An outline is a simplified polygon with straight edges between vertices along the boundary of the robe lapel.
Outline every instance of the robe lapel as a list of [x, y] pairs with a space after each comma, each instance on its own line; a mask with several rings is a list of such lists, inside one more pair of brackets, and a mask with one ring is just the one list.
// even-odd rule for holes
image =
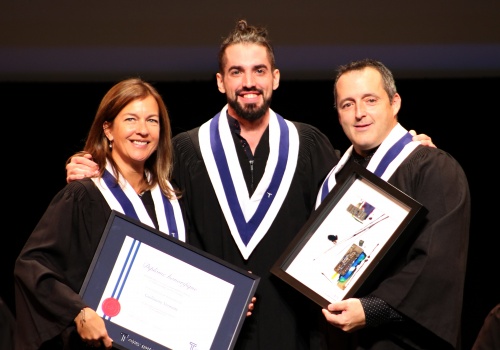
[[[412, 135], [398, 123], [377, 150], [368, 164], [367, 169], [387, 182], [399, 166], [416, 147], [421, 144], [419, 141], [412, 141]], [[353, 152], [353, 146], [351, 145], [339, 162], [331, 171], [323, 183], [319, 192], [316, 203], [316, 209], [320, 205], [322, 201], [334, 187], [336, 183], [335, 175], [343, 168]]]
[[[127, 181], [122, 177], [118, 186], [112, 172], [110, 164], [108, 163], [104, 174], [102, 178], [92, 178], [92, 180], [100, 191], [108, 204], [112, 209], [138, 220], [147, 225], [154, 228], [154, 225], [142, 201]], [[162, 193], [159, 186], [155, 186], [151, 191], [160, 231], [184, 241], [186, 240], [185, 227], [182, 214], [178, 200], [168, 200]]]

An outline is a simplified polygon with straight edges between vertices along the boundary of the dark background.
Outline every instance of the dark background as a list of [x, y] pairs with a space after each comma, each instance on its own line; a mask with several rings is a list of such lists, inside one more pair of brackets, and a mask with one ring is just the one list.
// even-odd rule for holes
[[140, 76], [155, 84], [167, 103], [174, 134], [199, 125], [219, 111], [225, 102], [215, 85], [218, 46], [240, 17], [268, 28], [282, 75], [281, 84], [274, 96], [272, 108], [287, 119], [306, 122], [321, 128], [336, 148], [345, 151], [349, 144], [339, 125], [333, 108], [331, 79], [335, 67], [351, 60], [367, 57], [381, 60], [394, 72], [402, 99], [400, 121], [404, 127], [428, 134], [439, 147], [451, 153], [462, 165], [468, 177], [472, 198], [472, 216], [468, 265], [463, 314], [463, 333], [464, 349], [470, 348], [487, 313], [499, 300], [497, 261], [498, 231], [496, 224], [497, 171], [493, 152], [497, 147], [500, 85], [500, 2], [496, 0], [458, 0], [405, 2], [390, 0], [367, 1], [313, 0], [283, 0], [242, 2], [231, 0], [187, 0], [183, 1], [145, 0], [0, 0], [0, 114], [3, 118], [4, 238], [0, 260], [0, 294], [14, 312], [12, 273], [14, 260], [53, 196], [65, 185], [65, 160], [81, 148], [101, 98], [116, 81], [131, 76]]
[[[451, 153], [462, 165], [467, 175], [473, 202], [468, 265], [463, 314], [463, 333], [464, 349], [469, 349], [487, 313], [499, 300], [497, 261], [498, 232], [494, 210], [498, 186], [492, 151], [497, 137], [496, 122], [498, 118], [497, 105], [499, 78], [470, 78], [466, 79], [404, 79], [396, 81], [402, 98], [400, 121], [406, 128], [430, 135], [439, 147]], [[4, 120], [4, 201], [4, 241], [1, 258], [1, 274], [0, 295], [13, 307], [12, 271], [15, 258], [55, 193], [65, 185], [65, 160], [83, 147], [84, 139], [100, 100], [114, 82], [86, 83], [24, 83], [0, 83], [1, 109]], [[318, 126], [330, 139], [333, 145], [344, 152], [349, 143], [339, 127], [333, 107], [332, 81], [320, 81], [283, 81], [273, 97], [272, 109], [288, 119], [302, 121]], [[153, 82], [165, 99], [170, 115], [174, 133], [198, 126], [219, 111], [225, 101], [213, 82]]]
[[222, 38], [233, 28], [237, 19], [244, 18], [252, 24], [266, 26], [274, 44], [280, 69], [286, 79], [328, 79], [333, 67], [350, 60], [367, 56], [383, 61], [401, 78], [500, 76], [500, 32], [499, 28], [500, 4], [499, 0], [430, 0], [408, 1], [384, 0], [270, 0], [239, 1], [229, 0], [187, 0], [179, 1], [157, 0], [0, 0], [0, 81], [98, 81], [117, 80], [124, 75], [139, 74], [148, 80], [175, 81], [210, 80], [217, 67], [217, 50]]

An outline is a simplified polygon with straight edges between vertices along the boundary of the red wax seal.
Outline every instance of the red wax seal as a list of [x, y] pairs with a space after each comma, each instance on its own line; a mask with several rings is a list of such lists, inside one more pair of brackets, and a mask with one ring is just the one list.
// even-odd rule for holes
[[102, 305], [102, 309], [104, 313], [106, 316], [113, 317], [119, 314], [121, 308], [120, 304], [118, 300], [114, 298], [108, 298], [103, 301]]

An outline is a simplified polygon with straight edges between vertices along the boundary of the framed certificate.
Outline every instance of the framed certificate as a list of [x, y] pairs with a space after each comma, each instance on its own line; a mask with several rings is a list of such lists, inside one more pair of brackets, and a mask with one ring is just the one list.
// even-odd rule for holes
[[113, 347], [120, 349], [178, 350], [233, 349], [250, 304], [260, 280], [259, 277], [158, 231], [113, 210], [108, 222], [80, 293], [84, 301], [104, 319], [109, 335], [114, 341]]
[[271, 272], [324, 308], [330, 303], [352, 297], [362, 287], [368, 287], [382, 267], [389, 262], [397, 247], [410, 237], [411, 233], [428, 211], [421, 204], [359, 165], [353, 164], [352, 168], [344, 172], [343, 176], [306, 223], [272, 268]]

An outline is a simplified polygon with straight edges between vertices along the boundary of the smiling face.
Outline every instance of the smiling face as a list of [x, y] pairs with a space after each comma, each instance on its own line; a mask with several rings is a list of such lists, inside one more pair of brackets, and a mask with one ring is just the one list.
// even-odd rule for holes
[[125, 106], [118, 114], [112, 123], [105, 122], [103, 126], [105, 134], [112, 144], [112, 150], [111, 154], [113, 159], [122, 170], [133, 169], [142, 173], [146, 161], [157, 148], [160, 135], [160, 121], [158, 104], [153, 96], [149, 96], [143, 99], [138, 99], [134, 100]]
[[271, 102], [272, 93], [279, 85], [279, 69], [271, 69], [271, 63], [265, 47], [257, 44], [235, 44], [227, 47], [225, 53], [225, 65], [223, 73], [217, 73], [217, 82], [219, 91], [226, 94], [229, 107], [229, 112], [232, 116], [250, 121], [257, 120], [263, 117], [269, 110]]
[[401, 105], [401, 97], [396, 93], [391, 101], [384, 87], [381, 74], [374, 68], [368, 67], [361, 70], [352, 70], [342, 75], [338, 80], [336, 84], [336, 102], [339, 121], [346, 135], [352, 143], [356, 152], [365, 157], [367, 151], [379, 146], [388, 135], [397, 123], [397, 114]]

